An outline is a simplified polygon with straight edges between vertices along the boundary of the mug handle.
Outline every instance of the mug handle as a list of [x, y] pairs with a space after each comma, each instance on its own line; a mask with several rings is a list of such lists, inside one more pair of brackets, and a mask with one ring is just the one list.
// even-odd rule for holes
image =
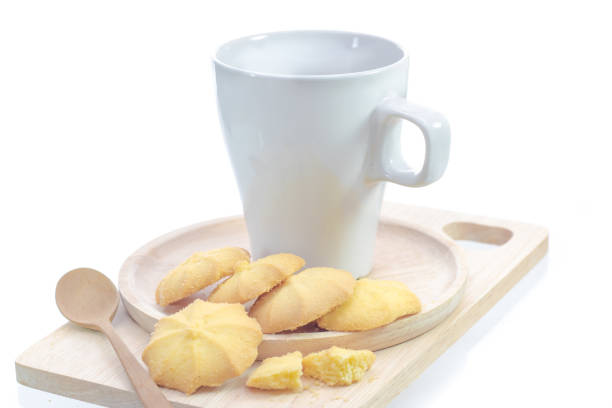
[[[430, 184], [439, 179], [445, 171], [448, 161], [450, 146], [450, 127], [445, 117], [435, 111], [407, 102], [403, 97], [389, 97], [382, 101], [377, 107], [372, 117], [373, 135], [370, 151], [371, 156], [369, 178], [374, 181], [388, 181], [407, 186], [418, 187]], [[393, 131], [401, 124], [400, 119], [408, 120], [418, 126], [422, 132], [425, 140], [425, 158], [422, 169], [418, 172], [408, 166], [402, 156], [399, 147], [399, 138], [391, 136], [399, 134]]]

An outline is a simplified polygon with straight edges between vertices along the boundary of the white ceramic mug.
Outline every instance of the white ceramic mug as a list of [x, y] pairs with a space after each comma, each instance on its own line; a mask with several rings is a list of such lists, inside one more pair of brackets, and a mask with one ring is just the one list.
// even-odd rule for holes
[[[447, 121], [438, 113], [408, 102], [404, 99], [407, 85], [408, 57], [398, 44], [375, 36], [345, 32], [321, 31], [291, 31], [258, 35], [234, 40], [221, 46], [214, 57], [219, 114], [227, 146], [241, 195], [253, 256], [257, 258], [273, 253], [289, 252], [302, 256], [310, 267], [327, 266], [345, 269], [357, 277], [367, 275], [372, 267], [374, 245], [385, 181], [411, 186], [423, 186], [439, 179], [447, 166], [451, 133]], [[399, 139], [401, 119], [413, 122], [422, 130], [426, 144], [424, 166], [419, 172], [409, 168], [401, 156]]]

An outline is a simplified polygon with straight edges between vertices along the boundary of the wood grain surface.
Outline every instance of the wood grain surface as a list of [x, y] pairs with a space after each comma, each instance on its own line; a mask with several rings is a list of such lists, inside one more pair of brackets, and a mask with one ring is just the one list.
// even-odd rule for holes
[[[455, 240], [472, 240], [500, 245], [489, 250], [465, 250], [465, 258], [469, 273], [463, 296], [457, 308], [441, 323], [427, 332], [406, 342], [376, 352], [377, 360], [361, 382], [345, 387], [329, 387], [306, 380], [306, 390], [300, 393], [269, 392], [253, 390], [245, 387], [246, 378], [257, 364], [241, 376], [227, 382], [219, 388], [204, 388], [190, 396], [171, 390], [163, 391], [175, 407], [309, 407], [313, 406], [338, 407], [383, 407], [400, 392], [479, 319], [544, 256], [548, 248], [548, 233], [545, 228], [518, 222], [500, 220], [433, 209], [391, 204], [384, 204], [383, 215], [385, 219], [400, 219], [412, 225], [417, 224], [434, 231], [443, 231]], [[110, 345], [102, 334], [67, 323], [26, 350], [16, 361], [17, 380], [24, 385], [86, 401], [112, 407], [138, 407], [140, 404]], [[148, 340], [148, 333], [133, 322], [121, 306], [113, 323], [117, 331], [135, 355], [139, 357]]]

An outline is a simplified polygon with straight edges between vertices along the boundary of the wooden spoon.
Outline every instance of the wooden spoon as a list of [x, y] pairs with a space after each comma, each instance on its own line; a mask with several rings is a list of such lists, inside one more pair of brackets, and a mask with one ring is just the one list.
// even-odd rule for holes
[[66, 273], [58, 282], [55, 295], [57, 305], [63, 315], [75, 324], [104, 333], [110, 341], [145, 408], [172, 408], [172, 406], [112, 327], [111, 322], [118, 308], [119, 298], [117, 291], [113, 283], [103, 274], [93, 269], [85, 268], [79, 268]]

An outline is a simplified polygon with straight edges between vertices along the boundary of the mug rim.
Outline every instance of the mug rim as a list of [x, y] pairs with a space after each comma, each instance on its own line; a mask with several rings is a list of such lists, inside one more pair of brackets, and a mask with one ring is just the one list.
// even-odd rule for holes
[[[311, 80], [324, 80], [350, 78], [355, 78], [374, 75], [391, 69], [408, 61], [408, 55], [404, 48], [399, 44], [384, 37], [359, 32], [338, 30], [282, 30], [249, 35], [240, 37], [224, 42], [217, 46], [211, 58], [214, 64], [236, 73], [242, 74], [251, 77], [271, 78], [278, 79]], [[218, 56], [222, 48], [232, 43], [243, 41], [258, 37], [275, 35], [298, 34], [304, 33], [319, 34], [333, 34], [352, 35], [370, 38], [386, 42], [396, 47], [401, 53], [401, 57], [395, 61], [382, 66], [366, 70], [342, 73], [328, 74], [287, 74], [267, 72], [263, 72], [242, 68], [228, 63], [221, 60]]]

